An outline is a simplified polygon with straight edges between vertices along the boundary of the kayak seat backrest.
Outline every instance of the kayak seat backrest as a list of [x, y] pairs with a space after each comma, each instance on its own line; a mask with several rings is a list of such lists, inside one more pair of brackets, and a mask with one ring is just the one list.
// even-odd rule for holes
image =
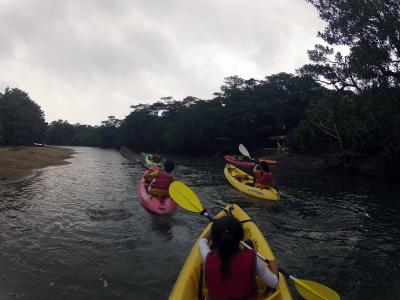
[[267, 185], [264, 185], [256, 183], [255, 186], [256, 187], [262, 189], [270, 189], [271, 187]]
[[229, 168], [228, 167], [229, 173], [230, 173], [232, 177], [236, 178], [237, 180], [241, 182], [242, 181], [252, 181], [253, 179], [253, 177], [246, 173], [236, 168], [231, 169]]
[[168, 197], [169, 195], [168, 191], [156, 189], [154, 188], [150, 188], [149, 193], [154, 196], [159, 197]]

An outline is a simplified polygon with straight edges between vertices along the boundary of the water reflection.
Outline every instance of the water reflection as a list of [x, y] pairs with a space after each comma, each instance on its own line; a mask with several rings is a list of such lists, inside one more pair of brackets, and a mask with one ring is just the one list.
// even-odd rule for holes
[[118, 221], [130, 218], [133, 214], [125, 209], [121, 209], [111, 208], [107, 209], [101, 208], [90, 208], [86, 210], [87, 215], [93, 220], [109, 220]]
[[164, 237], [166, 240], [170, 240], [174, 237], [173, 236], [172, 230], [173, 222], [171, 218], [167, 218], [164, 216], [152, 215], [151, 218], [151, 229], [160, 236]]

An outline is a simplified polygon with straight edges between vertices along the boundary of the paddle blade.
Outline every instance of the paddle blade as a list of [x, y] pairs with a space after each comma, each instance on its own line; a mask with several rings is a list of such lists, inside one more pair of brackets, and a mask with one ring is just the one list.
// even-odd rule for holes
[[243, 155], [249, 157], [250, 157], [250, 155], [248, 151], [243, 144], [240, 144], [239, 147], [239, 152]]
[[130, 149], [125, 146], [121, 146], [120, 151], [121, 155], [127, 159], [131, 161], [136, 161], [136, 156]]
[[187, 186], [183, 183], [179, 181], [175, 181], [170, 184], [169, 191], [169, 193], [173, 200], [180, 206], [186, 210], [193, 212], [198, 213], [202, 212], [204, 210], [200, 201], [196, 194]]
[[297, 290], [302, 297], [307, 300], [340, 300], [339, 294], [330, 288], [319, 283], [307, 280], [299, 279], [291, 277], [294, 281]]

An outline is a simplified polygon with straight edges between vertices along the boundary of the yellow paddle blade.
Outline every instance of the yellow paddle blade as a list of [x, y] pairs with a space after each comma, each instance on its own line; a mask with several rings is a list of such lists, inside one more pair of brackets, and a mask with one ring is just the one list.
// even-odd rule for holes
[[307, 280], [299, 279], [293, 277], [289, 277], [294, 281], [297, 290], [304, 299], [309, 300], [340, 300], [339, 294], [333, 290], [319, 283]]
[[187, 210], [193, 212], [199, 213], [203, 211], [204, 210], [200, 201], [196, 194], [187, 186], [183, 183], [179, 181], [175, 181], [170, 184], [169, 191], [169, 193], [172, 198], [178, 205]]

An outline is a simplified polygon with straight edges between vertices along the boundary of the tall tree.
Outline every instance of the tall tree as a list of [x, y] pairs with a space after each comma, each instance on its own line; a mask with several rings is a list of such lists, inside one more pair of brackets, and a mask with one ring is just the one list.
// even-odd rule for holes
[[71, 145], [74, 136], [76, 131], [75, 126], [66, 121], [59, 119], [61, 120], [51, 122], [48, 127], [47, 138], [47, 143], [53, 145]]
[[118, 129], [122, 121], [118, 119], [113, 116], [108, 116], [108, 119], [105, 121], [101, 121], [102, 125], [100, 127], [96, 127], [95, 130], [96, 139], [96, 143], [98, 146], [107, 148], [118, 147], [120, 146], [119, 131]]
[[47, 124], [45, 123], [44, 114], [39, 105], [30, 99], [27, 93], [16, 88], [12, 89], [6, 88], [4, 94], [0, 99], [0, 118], [3, 129], [3, 144], [12, 145], [29, 145], [35, 142], [43, 142], [45, 137], [46, 128]]
[[338, 89], [354, 89], [359, 92], [373, 86], [398, 87], [400, 83], [400, 0], [353, 0], [349, 1], [337, 0], [306, 0], [316, 7], [322, 19], [328, 23], [325, 30], [317, 34], [331, 46], [342, 45], [349, 47], [349, 55], [343, 56], [339, 52], [335, 55], [332, 47], [316, 45], [315, 49], [309, 51], [309, 56], [313, 63], [304, 66], [299, 72], [311, 75], [316, 79], [334, 86]]

